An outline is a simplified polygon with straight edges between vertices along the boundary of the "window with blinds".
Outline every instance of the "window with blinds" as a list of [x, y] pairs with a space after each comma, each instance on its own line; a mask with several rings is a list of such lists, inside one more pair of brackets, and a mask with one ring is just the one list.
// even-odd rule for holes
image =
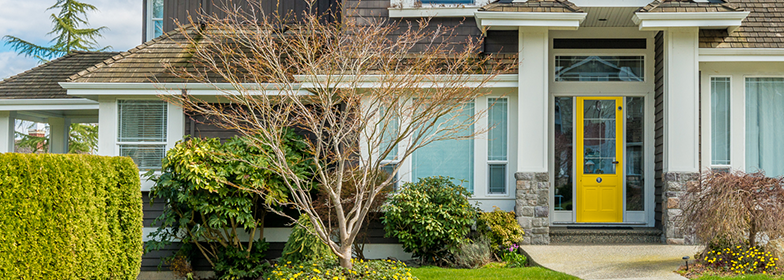
[[118, 103], [118, 137], [117, 141], [120, 155], [131, 157], [141, 170], [161, 169], [161, 161], [165, 154], [165, 150], [167, 138], [167, 103], [162, 101], [146, 100], [120, 100]]
[[506, 190], [508, 155], [508, 102], [506, 98], [488, 98], [488, 105], [489, 107], [487, 112], [488, 118], [489, 129], [488, 134], [488, 194], [506, 194]]

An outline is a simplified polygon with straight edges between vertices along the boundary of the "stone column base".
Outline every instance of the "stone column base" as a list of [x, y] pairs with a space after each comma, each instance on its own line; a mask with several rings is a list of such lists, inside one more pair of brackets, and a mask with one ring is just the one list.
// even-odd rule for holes
[[697, 240], [691, 235], [685, 234], [683, 229], [677, 222], [678, 217], [682, 214], [680, 204], [688, 188], [699, 184], [700, 177], [700, 173], [690, 172], [669, 172], [663, 174], [663, 182], [664, 190], [662, 196], [662, 219], [664, 239], [667, 244], [681, 245], [688, 244], [695, 244]]
[[523, 244], [544, 245], [550, 244], [549, 227], [549, 192], [550, 186], [548, 173], [522, 172], [515, 173], [516, 183], [516, 201], [515, 210], [518, 222], [523, 229], [525, 233], [523, 240]]

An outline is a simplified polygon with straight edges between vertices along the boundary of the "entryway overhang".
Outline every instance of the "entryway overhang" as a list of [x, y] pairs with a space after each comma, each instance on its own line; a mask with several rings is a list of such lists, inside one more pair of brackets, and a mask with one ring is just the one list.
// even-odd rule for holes
[[586, 13], [565, 13], [543, 12], [506, 12], [484, 11], [477, 11], [474, 17], [479, 28], [484, 31], [489, 30], [515, 30], [521, 27], [538, 27], [547, 28], [551, 30], [577, 30], [585, 19], [587, 15]]
[[640, 31], [650, 31], [661, 30], [671, 28], [680, 28], [697, 27], [703, 29], [727, 29], [730, 34], [741, 26], [742, 22], [751, 13], [747, 11], [739, 11], [737, 12], [657, 12], [653, 13], [649, 12], [639, 12], [635, 13], [632, 19], [639, 27]]

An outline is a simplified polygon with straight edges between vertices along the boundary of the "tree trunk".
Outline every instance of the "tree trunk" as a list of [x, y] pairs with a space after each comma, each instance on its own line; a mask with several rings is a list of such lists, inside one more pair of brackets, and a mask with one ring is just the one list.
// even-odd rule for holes
[[751, 247], [752, 248], [756, 247], [756, 239], [757, 231], [756, 218], [752, 217], [750, 223], [749, 238], [748, 236], [750, 248]]
[[352, 269], [353, 265], [351, 261], [352, 255], [352, 249], [351, 244], [347, 244], [349, 245], [341, 245], [340, 251], [341, 249], [342, 253], [342, 257], [340, 257], [340, 266], [345, 268]]

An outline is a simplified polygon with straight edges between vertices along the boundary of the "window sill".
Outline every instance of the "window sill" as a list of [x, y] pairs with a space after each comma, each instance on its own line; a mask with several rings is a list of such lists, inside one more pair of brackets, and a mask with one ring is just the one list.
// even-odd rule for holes
[[411, 18], [434, 17], [474, 17], [474, 13], [481, 7], [477, 6], [467, 6], [459, 5], [461, 6], [431, 7], [418, 7], [396, 8], [392, 7], [388, 8], [389, 12], [389, 17], [394, 18]]

